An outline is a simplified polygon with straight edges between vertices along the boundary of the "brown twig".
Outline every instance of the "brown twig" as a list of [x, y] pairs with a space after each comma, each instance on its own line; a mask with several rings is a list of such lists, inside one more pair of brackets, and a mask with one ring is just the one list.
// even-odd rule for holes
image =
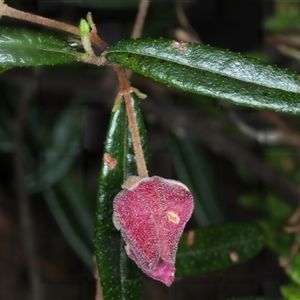
[[200, 38], [199, 36], [192, 26], [187, 17], [184, 11], [183, 6], [181, 1], [177, 1], [175, 8], [176, 8], [176, 12], [178, 20], [182, 27], [183, 27], [189, 38], [188, 38], [187, 42], [193, 42], [202, 43]]
[[141, 177], [148, 177], [148, 171], [147, 169], [143, 151], [140, 136], [136, 119], [134, 109], [132, 105], [131, 97], [131, 93], [135, 92], [135, 89], [131, 87], [126, 76], [124, 68], [119, 66], [114, 66], [117, 73], [120, 85], [120, 91], [117, 97], [116, 101], [119, 101], [120, 97], [124, 97], [128, 121], [133, 144], [134, 151], [136, 159], [138, 174]]
[[[140, 0], [139, 4], [138, 13], [137, 13], [135, 21], [131, 35], [131, 38], [137, 38], [141, 37], [144, 24], [148, 9], [150, 2], [150, 0]], [[131, 70], [127, 69], [126, 70], [126, 75], [129, 79], [131, 77], [133, 72]]]
[[139, 5], [138, 12], [135, 21], [131, 36], [131, 38], [137, 38], [141, 37], [142, 32], [144, 25], [145, 20], [147, 13], [150, 1], [151, 0], [140, 0]]
[[278, 127], [285, 135], [286, 139], [300, 151], [300, 136], [297, 131], [293, 129], [290, 125], [281, 118], [279, 114], [269, 111], [260, 111], [267, 119]]
[[17, 194], [21, 231], [21, 235], [23, 239], [23, 244], [26, 261], [28, 268], [32, 294], [31, 299], [36, 300], [42, 299], [42, 289], [40, 279], [38, 273], [37, 257], [36, 252], [34, 228], [32, 222], [32, 218], [25, 179], [26, 173], [24, 163], [24, 152], [23, 137], [25, 120], [34, 88], [32, 84], [23, 88], [23, 92], [20, 98], [16, 113], [16, 118], [14, 126], [14, 161], [15, 181]]
[[[128, 116], [129, 126], [132, 135], [133, 143], [137, 161], [137, 165], [139, 176], [147, 177], [148, 173], [145, 162], [141, 144], [139, 134], [131, 101], [130, 93], [133, 91], [127, 79], [124, 67], [118, 66], [114, 68], [117, 74], [120, 84], [120, 92], [124, 97]], [[0, 1], [0, 10], [1, 16], [6, 16], [27, 21], [49, 27], [65, 31], [76, 35], [81, 36], [80, 29], [74, 26], [32, 14], [28, 13], [12, 8]], [[91, 43], [98, 45], [101, 49], [105, 50], [109, 46], [97, 35], [97, 31], [90, 13], [87, 17], [92, 30], [88, 37]], [[146, 14], [149, 0], [141, 0], [138, 17], [136, 23], [135, 35], [139, 35], [141, 32]], [[94, 54], [92, 48], [90, 47], [90, 51], [89, 63], [95, 63], [91, 60], [96, 59], [96, 65], [99, 59]]]
[[[5, 4], [4, 5], [2, 0], [0, 3], [0, 17], [5, 16], [17, 19], [26, 21], [40, 25], [60, 30], [76, 35], [80, 36], [80, 32], [78, 27], [54, 20], [43, 17], [33, 14], [25, 12], [12, 8]], [[90, 39], [93, 44], [97, 46], [102, 50], [106, 50], [108, 47], [107, 43], [100, 38], [93, 30], [91, 33]]]

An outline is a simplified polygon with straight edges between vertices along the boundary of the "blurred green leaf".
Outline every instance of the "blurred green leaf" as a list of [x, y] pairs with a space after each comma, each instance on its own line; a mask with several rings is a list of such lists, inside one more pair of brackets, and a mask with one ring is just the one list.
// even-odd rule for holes
[[294, 239], [292, 235], [284, 232], [283, 229], [285, 222], [280, 222], [277, 220], [273, 220], [267, 219], [269, 220], [263, 220], [259, 222], [259, 224], [265, 231], [267, 235], [267, 237], [266, 242], [271, 249], [278, 255], [282, 257], [285, 257], [289, 255], [290, 248], [292, 245]]
[[74, 221], [77, 221], [78, 225], [82, 232], [82, 236], [84, 236], [87, 243], [91, 248], [92, 243], [93, 239], [94, 221], [94, 204], [90, 194], [85, 183], [81, 178], [76, 176], [69, 172], [69, 173], [58, 182], [59, 189], [63, 195], [70, 204], [72, 213], [74, 217]]
[[106, 55], [107, 59], [120, 64], [140, 74], [151, 78], [170, 86], [176, 87], [183, 90], [218, 98], [240, 105], [291, 113], [300, 113], [299, 99], [300, 95], [300, 81], [297, 74], [266, 63], [262, 61], [225, 50], [194, 43], [181, 43], [174, 41], [162, 39], [129, 39], [110, 46]]
[[272, 192], [267, 193], [269, 194], [262, 193], [258, 193], [246, 194], [239, 197], [239, 203], [243, 206], [247, 208], [258, 209], [263, 211], [267, 213], [269, 217], [273, 220], [277, 220], [283, 222], [284, 222], [293, 214], [294, 208], [288, 203], [278, 195]]
[[[104, 159], [100, 171], [97, 204], [96, 210], [95, 233], [94, 241], [98, 267], [103, 291], [105, 299], [142, 299], [141, 276], [141, 272], [132, 260], [127, 257], [124, 248], [124, 243], [119, 232], [115, 228], [112, 222], [113, 206], [113, 200], [116, 195], [121, 189], [121, 184], [131, 175], [137, 175], [136, 161], [133, 149], [131, 135], [128, 127], [128, 123], [124, 101], [121, 98], [121, 102], [116, 110], [112, 112], [105, 143], [104, 152], [106, 159], [109, 158], [117, 165], [109, 165]], [[131, 97], [137, 119], [142, 145], [146, 159], [149, 157], [147, 141], [143, 120], [140, 112], [137, 97], [131, 93]]]
[[[37, 192], [49, 187], [62, 178], [70, 168], [81, 149], [83, 128], [83, 123], [84, 121], [82, 108], [73, 103], [65, 109], [58, 120], [55, 124], [51, 134], [46, 139], [48, 142], [44, 145], [44, 149], [41, 154], [41, 160], [36, 171], [27, 176], [28, 188], [33, 192]], [[43, 131], [44, 133], [45, 128], [40, 132], [41, 128], [37, 127], [36, 129], [37, 133], [36, 138], [40, 138]]]
[[[298, 30], [300, 29], [300, 25], [299, 16], [300, 16], [299, 9], [299, 2], [298, 0], [292, 1], [282, 1], [278, 0], [276, 6], [277, 4], [277, 9], [276, 9], [274, 14], [268, 17], [264, 22], [264, 26], [267, 31], [279, 32], [286, 31], [293, 31]], [[280, 4], [280, 9], [279, 7]]]
[[0, 27], [0, 67], [5, 69], [13, 67], [49, 65], [69, 63], [77, 60], [76, 52], [69, 46], [67, 42], [44, 32], [43, 33], [31, 31], [26, 29], [21, 29]]
[[28, 112], [28, 120], [27, 122], [30, 133], [30, 135], [32, 138], [33, 146], [38, 149], [45, 149], [48, 140], [51, 135], [51, 122], [46, 118], [44, 114], [40, 108], [33, 104], [32, 104], [29, 111]]
[[[79, 185], [72, 185], [72, 193], [66, 190], [71, 188], [70, 185], [73, 180], [69, 177], [61, 178], [59, 183], [52, 187], [43, 190], [43, 194], [47, 203], [63, 234], [75, 251], [92, 271], [94, 270], [92, 237], [93, 229], [93, 214], [88, 210], [84, 204], [87, 200], [84, 195], [83, 195]], [[71, 197], [73, 193], [76, 194], [76, 198]]]
[[293, 259], [291, 267], [288, 273], [288, 274], [293, 281], [299, 285], [300, 285], [300, 255], [298, 252]]
[[269, 146], [270, 147], [266, 147], [264, 152], [265, 156], [265, 160], [270, 166], [276, 170], [281, 173], [290, 180], [300, 185], [300, 176], [298, 170], [298, 154], [295, 148], [289, 147], [285, 145], [273, 147]]
[[[32, 105], [28, 113], [28, 122], [30, 133], [31, 141], [34, 145], [27, 149], [26, 160], [31, 162], [31, 165], [39, 165], [37, 168], [37, 173], [32, 173], [28, 175], [29, 185], [31, 192], [41, 191], [43, 194], [47, 203], [63, 234], [75, 251], [93, 272], [95, 265], [92, 258], [94, 254], [93, 247], [94, 209], [91, 194], [90, 196], [84, 182], [81, 178], [75, 176], [70, 170], [81, 148], [84, 123], [83, 112], [84, 108], [74, 100], [69, 106], [65, 107], [58, 119], [52, 127], [43, 114], [36, 106]], [[42, 149], [42, 157], [47, 157], [39, 163], [39, 159], [35, 159], [32, 153], [34, 147], [38, 149]]]
[[285, 285], [280, 287], [280, 290], [282, 294], [285, 298], [285, 299], [289, 300], [293, 300], [300, 299], [300, 286], [292, 283], [291, 284]]
[[273, 193], [269, 193], [267, 196], [266, 209], [272, 219], [284, 222], [293, 214], [294, 210], [294, 209], [290, 204], [285, 201], [279, 196], [278, 195]]
[[227, 223], [216, 224], [201, 228], [195, 230], [194, 241], [192, 245], [189, 246], [187, 233], [184, 233], [180, 240], [176, 260], [176, 276], [187, 276], [191, 275], [204, 274], [221, 270], [232, 266], [238, 263], [243, 263], [258, 253], [266, 244], [266, 236], [264, 232], [259, 226], [245, 223], [237, 223], [235, 224]]
[[0, 67], [0, 74], [10, 69], [9, 67]]
[[201, 226], [209, 225], [213, 223], [224, 221], [219, 205], [217, 201], [213, 184], [213, 180], [210, 167], [201, 150], [187, 134], [183, 134], [179, 136], [169, 134], [169, 139], [174, 159], [174, 163], [179, 180], [186, 184], [193, 194], [195, 206], [193, 214], [198, 224]]

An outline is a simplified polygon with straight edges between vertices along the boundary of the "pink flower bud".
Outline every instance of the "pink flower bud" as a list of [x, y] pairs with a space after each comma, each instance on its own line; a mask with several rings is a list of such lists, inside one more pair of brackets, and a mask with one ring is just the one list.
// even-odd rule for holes
[[175, 258], [177, 249], [177, 245], [184, 228], [192, 213], [194, 206], [193, 198], [189, 190], [185, 185], [178, 181], [165, 179], [157, 176], [143, 178], [132, 176], [124, 183], [122, 191], [115, 197], [113, 205], [114, 209], [113, 220], [117, 229], [121, 231], [121, 234], [126, 244], [125, 249], [128, 255], [138, 266], [145, 274], [170, 286], [174, 280], [175, 266]]

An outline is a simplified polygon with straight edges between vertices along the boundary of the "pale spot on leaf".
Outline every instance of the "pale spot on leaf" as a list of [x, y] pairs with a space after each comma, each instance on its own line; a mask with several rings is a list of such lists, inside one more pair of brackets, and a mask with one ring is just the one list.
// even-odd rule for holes
[[237, 252], [231, 252], [229, 255], [232, 262], [235, 263], [239, 262], [239, 256]]
[[109, 155], [108, 153], [104, 153], [103, 159], [104, 161], [107, 165], [110, 170], [112, 170], [116, 167], [117, 163], [117, 160]]
[[188, 45], [189, 44], [185, 42], [181, 42], [173, 41], [172, 43], [172, 47], [176, 49], [180, 52], [183, 53], [187, 50]]

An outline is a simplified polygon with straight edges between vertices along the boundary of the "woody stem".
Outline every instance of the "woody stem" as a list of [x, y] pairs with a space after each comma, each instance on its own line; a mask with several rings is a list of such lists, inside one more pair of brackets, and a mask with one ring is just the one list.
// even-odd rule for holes
[[148, 171], [146, 165], [144, 154], [142, 147], [141, 140], [138, 127], [136, 118], [130, 95], [132, 92], [132, 88], [129, 83], [126, 76], [124, 67], [119, 66], [115, 66], [114, 68], [117, 73], [120, 85], [120, 91], [124, 98], [129, 126], [130, 133], [131, 133], [134, 151], [136, 159], [138, 174], [141, 177], [148, 177]]
[[[53, 28], [74, 34], [80, 36], [80, 31], [78, 27], [74, 26], [61, 22], [50, 19], [29, 13], [25, 12], [12, 8], [0, 1], [0, 17], [5, 16], [26, 21], [37, 24]], [[108, 47], [107, 43], [100, 38], [95, 32], [91, 32], [90, 40], [94, 44], [103, 50], [106, 50]]]

